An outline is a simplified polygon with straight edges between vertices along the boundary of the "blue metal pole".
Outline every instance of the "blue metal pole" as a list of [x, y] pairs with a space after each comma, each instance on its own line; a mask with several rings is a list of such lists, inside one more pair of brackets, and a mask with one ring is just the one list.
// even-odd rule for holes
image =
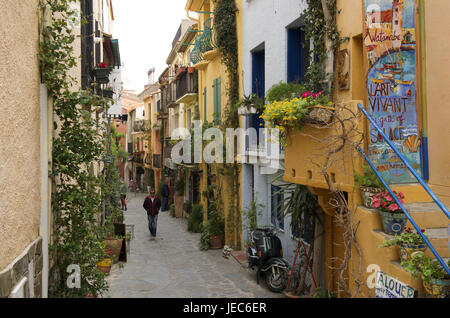
[[445, 262], [437, 252], [428, 239], [422, 232], [420, 228], [408, 212], [400, 202], [399, 200], [392, 190], [382, 177], [375, 167], [361, 148], [362, 147], [358, 147], [358, 149], [372, 169], [378, 177], [389, 192], [403, 212], [407, 217], [418, 233], [422, 238], [427, 245], [450, 276], [450, 270]]
[[396, 146], [392, 143], [382, 130], [376, 123], [372, 117], [360, 103], [357, 104], [359, 108], [369, 120], [372, 124], [378, 131], [393, 150], [406, 166], [409, 170], [423, 187], [450, 220], [450, 214], [448, 210], [445, 206], [434, 193], [431, 189], [417, 173], [399, 151]]

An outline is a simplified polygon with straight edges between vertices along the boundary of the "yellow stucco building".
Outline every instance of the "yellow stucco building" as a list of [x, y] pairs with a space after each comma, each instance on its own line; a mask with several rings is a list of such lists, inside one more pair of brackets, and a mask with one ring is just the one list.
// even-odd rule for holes
[[[450, 202], [449, 156], [445, 145], [449, 142], [444, 136], [449, 135], [448, 119], [450, 118], [448, 89], [449, 81], [446, 70], [450, 67], [448, 56], [449, 44], [439, 37], [441, 30], [450, 28], [448, 20], [444, 15], [450, 8], [449, 1], [397, 0], [390, 1], [352, 0], [338, 0], [337, 25], [341, 35], [350, 39], [339, 46], [335, 74], [335, 93], [332, 100], [357, 113], [359, 102], [382, 124], [375, 102], [383, 95], [383, 103], [388, 103], [404, 90], [404, 98], [409, 104], [403, 110], [400, 126], [410, 127], [421, 140], [420, 164], [412, 164], [435, 193], [447, 206]], [[352, 294], [357, 288], [354, 276], [359, 276], [360, 287], [357, 296], [374, 297], [374, 288], [367, 287], [375, 278], [374, 273], [379, 270], [418, 290], [420, 295], [424, 293], [421, 279], [415, 279], [400, 266], [397, 247], [378, 248], [386, 238], [378, 211], [361, 207], [361, 191], [356, 188], [353, 176], [354, 171], [360, 172], [364, 160], [352, 144], [348, 142], [342, 151], [330, 158], [337, 160], [326, 169], [332, 185], [346, 194], [356, 231], [359, 253], [355, 245], [352, 249], [351, 261], [346, 269], [349, 290]], [[335, 125], [328, 129], [319, 129], [308, 125], [302, 128], [302, 133], [290, 131], [286, 155], [285, 181], [309, 186], [312, 192], [319, 196], [319, 200], [325, 212], [325, 250], [327, 266], [326, 281], [335, 291], [339, 290], [336, 268], [342, 263], [331, 259], [345, 259], [344, 232], [336, 221], [336, 210], [329, 206], [330, 191], [320, 167], [324, 164], [326, 152], [311, 161], [311, 154], [318, 149], [318, 140], [326, 140], [340, 133], [341, 129]], [[393, 189], [405, 193], [405, 206], [420, 228], [425, 229], [429, 239], [441, 257], [449, 258], [448, 238], [446, 228], [450, 222], [420, 185], [405, 168], [391, 161], [387, 164], [382, 164], [382, 157], [377, 157], [374, 146], [380, 136], [367, 123], [365, 116], [353, 118], [358, 122], [356, 126], [364, 135], [362, 147], [376, 165]], [[407, 145], [407, 136], [399, 136], [385, 128], [392, 142], [403, 142], [399, 147], [411, 159], [414, 151], [406, 151], [402, 146]], [[383, 40], [374, 36], [376, 28], [378, 33], [384, 27], [383, 22], [391, 35], [386, 50], [379, 42]], [[406, 57], [396, 62], [392, 60], [396, 53], [408, 52]], [[391, 83], [384, 91], [375, 92], [375, 86]], [[416, 52], [416, 58], [410, 61], [406, 58]], [[428, 140], [428, 153], [423, 151]], [[434, 257], [428, 248], [427, 255]]]
[[[215, 44], [214, 17], [215, 1], [188, 0], [185, 8], [189, 17], [197, 22], [199, 31], [193, 42], [193, 46], [190, 50], [190, 59], [198, 73], [198, 114], [201, 121], [209, 126], [218, 126], [223, 122], [228, 105], [228, 90], [229, 80], [226, 67], [221, 60], [221, 54]], [[220, 174], [223, 168], [222, 164], [207, 164], [203, 161], [200, 165], [200, 194], [214, 187], [215, 196], [214, 200], [219, 201], [225, 220], [225, 234], [224, 243], [239, 249], [241, 248], [242, 234], [240, 216], [240, 191], [233, 188], [232, 176]], [[241, 39], [241, 1], [236, 1], [236, 22], [238, 43]], [[203, 194], [201, 200], [204, 207], [204, 219], [207, 220], [208, 200]], [[239, 211], [229, 218], [234, 205]], [[199, 20], [191, 18], [191, 13], [198, 13]], [[241, 64], [239, 60], [239, 73], [240, 75]], [[238, 44], [240, 55], [240, 48]]]

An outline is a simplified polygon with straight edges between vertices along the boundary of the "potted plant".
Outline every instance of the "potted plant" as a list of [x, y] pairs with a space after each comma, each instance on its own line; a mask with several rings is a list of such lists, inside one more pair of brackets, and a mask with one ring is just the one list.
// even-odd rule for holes
[[192, 207], [192, 211], [189, 215], [187, 225], [187, 229], [189, 232], [193, 232], [197, 233], [201, 232], [202, 225], [203, 221], [203, 213], [204, 215], [203, 206], [200, 204], [196, 204]]
[[261, 110], [264, 106], [264, 102], [260, 99], [258, 98], [256, 94], [253, 94], [249, 96], [245, 96], [236, 104], [237, 110], [238, 108], [238, 113], [240, 116], [244, 116], [254, 114], [256, 114], [258, 110]]
[[[279, 130], [280, 141], [283, 146], [286, 146], [287, 131], [291, 129], [301, 130], [304, 123], [323, 123], [328, 124], [331, 120], [334, 113], [334, 109], [328, 95], [325, 95], [321, 92], [315, 94], [308, 91], [297, 97], [280, 101], [275, 101], [265, 105], [264, 113], [260, 117], [265, 121], [269, 129], [273, 129], [275, 128]], [[319, 109], [317, 111], [313, 109]]]
[[170, 215], [173, 217], [175, 217], [175, 205], [173, 204], [170, 205], [170, 209], [169, 212], [170, 210]]
[[[440, 263], [435, 259], [425, 256], [424, 252], [415, 252], [408, 261], [404, 261], [401, 263], [405, 270], [412, 273], [413, 277], [417, 278], [421, 276], [425, 290], [430, 295], [437, 297], [446, 297], [450, 295], [450, 277]], [[450, 266], [450, 261], [448, 261], [448, 265]]]
[[97, 83], [102, 84], [107, 84], [109, 81], [109, 77], [110, 71], [107, 64], [102, 62], [103, 63], [99, 63], [98, 66], [93, 69], [93, 74], [95, 78]]
[[[373, 196], [372, 201], [372, 207], [378, 210], [380, 214], [383, 226], [384, 232], [391, 235], [398, 235], [402, 233], [405, 227], [407, 220], [406, 216], [401, 209], [394, 199], [388, 191], [383, 191]], [[400, 191], [399, 193], [393, 192], [398, 197], [399, 202], [403, 204], [404, 195]]]
[[108, 87], [104, 89], [103, 90], [103, 96], [109, 98], [113, 99], [114, 92], [112, 88], [113, 87]]
[[112, 263], [112, 259], [109, 257], [103, 257], [105, 258], [101, 261], [97, 263], [97, 266], [98, 270], [106, 274], [107, 275], [109, 275], [111, 268]]
[[[402, 261], [409, 261], [413, 253], [420, 251], [424, 252], [427, 248], [427, 246], [420, 234], [415, 230], [407, 227], [403, 230], [405, 231], [399, 235], [396, 235], [392, 238], [386, 238], [382, 247], [399, 246], [400, 257]], [[423, 234], [426, 230], [421, 230]]]
[[185, 203], [184, 201], [183, 209], [186, 216], [187, 214], [187, 216], [191, 214], [193, 206], [192, 207], [192, 202], [188, 201], [186, 201]]
[[374, 172], [368, 164], [363, 166], [364, 171], [362, 175], [361, 175], [354, 171], [354, 176], [355, 184], [360, 187], [362, 195], [363, 205], [368, 208], [372, 207], [371, 205], [373, 196], [380, 192], [384, 190], [384, 185]]
[[222, 241], [224, 233], [225, 223], [224, 225], [224, 220], [221, 214], [215, 210], [211, 210], [209, 213], [208, 219], [202, 228], [202, 233], [200, 241], [200, 249], [221, 249], [223, 246]]

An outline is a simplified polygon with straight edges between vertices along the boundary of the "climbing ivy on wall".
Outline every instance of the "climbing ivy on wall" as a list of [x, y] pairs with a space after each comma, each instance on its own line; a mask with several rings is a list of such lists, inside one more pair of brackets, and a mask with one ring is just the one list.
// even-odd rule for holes
[[[215, 0], [214, 25], [216, 45], [221, 57], [222, 62], [226, 67], [228, 79], [227, 92], [227, 102], [221, 127], [224, 133], [226, 128], [239, 128], [239, 118], [237, 108], [237, 104], [239, 100], [239, 74], [238, 43], [236, 17], [237, 10], [235, 0]], [[240, 167], [236, 162], [232, 164], [224, 164], [224, 168], [218, 170], [224, 177], [230, 189], [230, 198], [227, 222], [227, 234], [230, 239], [229, 244], [236, 248], [241, 248], [241, 240], [238, 229], [241, 223], [240, 198], [240, 185], [239, 181]]]
[[[327, 74], [325, 67], [326, 60], [329, 58], [329, 53], [326, 45], [327, 41], [331, 41], [332, 54], [334, 55], [340, 44], [348, 40], [340, 36], [336, 22], [336, 14], [338, 14], [336, 0], [307, 0], [308, 7], [303, 14], [304, 23], [302, 28], [305, 32], [306, 41], [312, 41], [312, 47], [310, 50], [310, 57], [312, 54], [314, 61], [309, 66], [304, 77], [303, 83], [310, 91], [327, 91], [327, 77], [330, 76], [332, 81], [332, 74]], [[326, 5], [328, 10], [327, 15], [330, 15], [327, 19], [324, 10], [324, 5]]]
[[[40, 48], [40, 64], [42, 80], [46, 85], [53, 102], [55, 116], [52, 161], [50, 175], [53, 180], [52, 209], [54, 224], [54, 237], [50, 248], [56, 265], [52, 268], [53, 281], [49, 288], [51, 297], [84, 297], [89, 294], [100, 295], [108, 288], [104, 274], [97, 270], [97, 262], [103, 260], [105, 247], [103, 242], [105, 233], [101, 223], [103, 204], [110, 209], [109, 214], [114, 217], [113, 203], [103, 200], [114, 200], [113, 196], [116, 192], [118, 184], [109, 182], [114, 176], [112, 169], [116, 169], [113, 164], [113, 159], [106, 158], [105, 139], [106, 131], [96, 114], [96, 110], [101, 107], [104, 111], [109, 100], [96, 95], [90, 90], [78, 90], [80, 86], [71, 74], [77, 63], [73, 48], [76, 38], [73, 32], [73, 28], [80, 25], [79, 13], [74, 10], [72, 5], [77, 0], [40, 0], [42, 22]], [[67, 272], [70, 265], [77, 265], [80, 269], [80, 288], [69, 288], [67, 282], [71, 272]], [[102, 160], [106, 161], [104, 174], [94, 172], [96, 167], [100, 170]]]

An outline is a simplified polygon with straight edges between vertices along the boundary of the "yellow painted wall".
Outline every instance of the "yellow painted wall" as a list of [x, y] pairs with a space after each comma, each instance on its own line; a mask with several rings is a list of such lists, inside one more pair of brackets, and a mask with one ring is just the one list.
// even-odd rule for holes
[[38, 56], [39, 52], [38, 17], [38, 0], [25, 1], [4, 0], [0, 12], [0, 58], [2, 62], [0, 70], [0, 109], [2, 110], [3, 122], [2, 132], [0, 136], [0, 243], [0, 271], [13, 261], [39, 234], [40, 211], [40, 81]]
[[444, 0], [433, 0], [431, 1], [424, 1], [425, 5], [425, 24], [426, 58], [426, 84], [428, 112], [429, 159], [430, 171], [430, 183], [439, 198], [443, 200], [447, 206], [450, 206], [450, 154], [448, 150], [450, 147], [450, 127], [450, 91], [448, 88], [450, 85], [450, 79], [449, 75], [450, 67], [450, 42], [446, 38], [447, 36], [444, 30], [450, 30], [450, 20], [447, 13], [450, 12], [450, 1]]
[[[199, 82], [198, 90], [200, 119], [204, 122], [205, 116], [205, 109], [203, 92], [205, 87], [207, 92], [206, 107], [206, 120], [210, 123], [214, 121], [214, 93], [213, 84], [215, 79], [221, 78], [221, 116], [223, 118], [227, 105], [227, 96], [228, 78], [225, 65], [222, 64], [220, 56], [216, 50], [213, 50], [204, 55], [204, 61], [200, 62], [201, 66], [197, 67], [199, 74]], [[222, 176], [216, 168], [224, 168], [219, 165], [212, 165], [212, 173], [217, 175], [217, 179], [216, 184], [220, 190], [218, 193], [223, 204], [223, 211], [225, 220], [227, 220], [228, 215], [232, 198], [236, 199], [241, 196], [236, 196], [230, 186], [229, 176]], [[241, 224], [235, 224], [231, 229], [226, 221], [226, 231], [225, 244], [229, 244], [234, 241], [238, 243], [241, 239]], [[195, 7], [195, 3], [189, 0], [187, 9], [206, 11], [214, 11], [214, 1], [204, 1], [202, 7]], [[207, 175], [206, 164], [202, 164], [201, 168], [203, 172], [200, 183], [200, 193], [207, 189]], [[241, 28], [242, 24], [240, 11], [241, 7], [241, 1], [235, 1], [238, 8], [237, 19], [238, 42], [242, 37], [242, 32]], [[203, 13], [199, 15], [199, 24], [201, 29], [203, 29], [204, 21], [211, 15]], [[239, 45], [239, 59], [240, 61], [239, 72], [241, 72], [242, 51]], [[202, 203], [204, 204], [205, 216], [205, 220], [207, 211], [206, 200], [202, 197]], [[189, 7], [190, 2], [194, 5]], [[242, 87], [242, 83], [240, 83], [240, 88]]]

